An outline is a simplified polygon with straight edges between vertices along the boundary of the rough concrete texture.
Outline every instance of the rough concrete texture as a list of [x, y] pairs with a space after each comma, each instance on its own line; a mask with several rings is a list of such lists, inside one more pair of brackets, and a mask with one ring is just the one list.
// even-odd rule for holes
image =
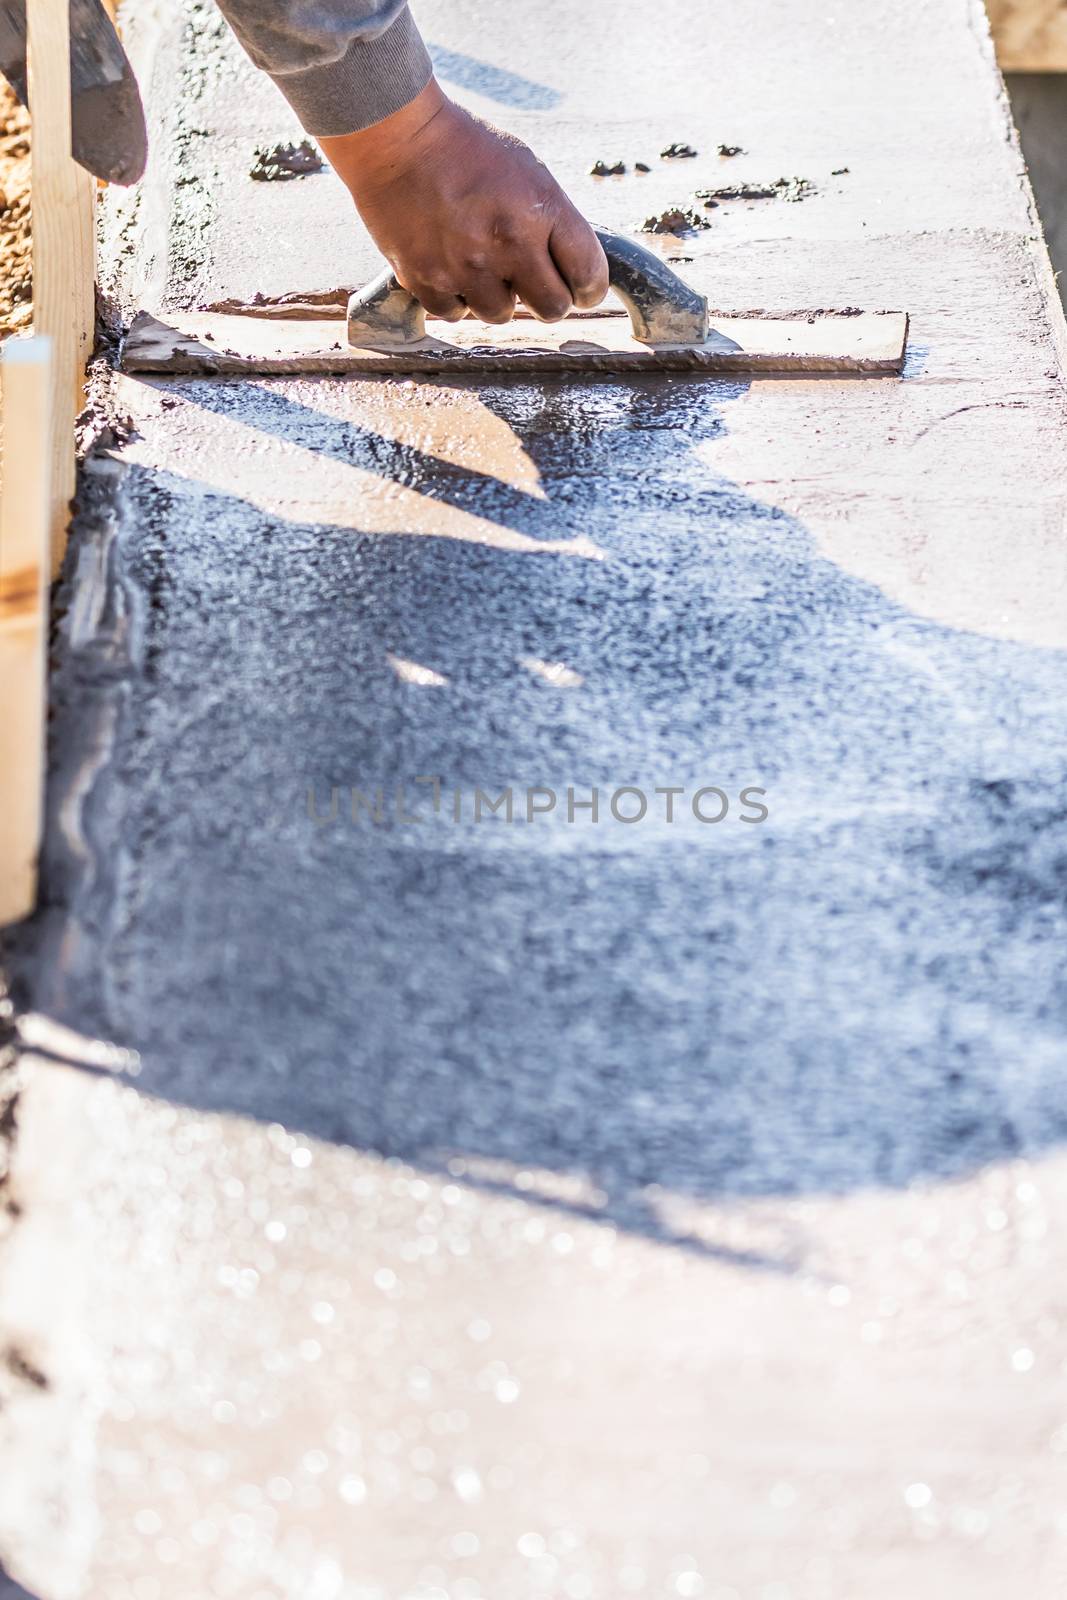
[[[141, 1052], [136, 1081], [37, 1061], [21, 1106], [16, 1223], [0, 1271], [0, 1322], [17, 1357], [1, 1442], [24, 1469], [0, 1482], [0, 1553], [40, 1600], [237, 1596], [244, 1600], [618, 1600], [830, 1600], [1061, 1595], [1067, 1575], [1061, 1218], [1067, 1189], [1063, 947], [1067, 845], [1062, 320], [977, 9], [864, 3], [818, 20], [772, 0], [707, 23], [679, 0], [660, 7], [657, 69], [624, 6], [596, 30], [560, 1], [498, 21], [474, 5], [425, 4], [420, 15], [467, 99], [536, 141], [589, 212], [620, 226], [717, 180], [723, 139], [744, 144], [730, 181], [790, 170], [819, 184], [804, 205], [736, 208], [691, 246], [686, 273], [722, 307], [904, 306], [915, 320], [904, 381], [517, 383], [123, 378], [115, 399], [134, 432], [90, 461], [67, 578], [55, 684], [54, 764], [44, 912], [13, 946], [32, 1044], [73, 1057], [54, 1021]], [[115, 294], [128, 312], [358, 282], [375, 268], [330, 175], [274, 186], [247, 179], [250, 150], [294, 135], [287, 117], [202, 10], [190, 8], [160, 37], [153, 102], [161, 119], [142, 213], [110, 197]], [[711, 825], [653, 791], [723, 789], [730, 815]], [[656, 166], [640, 181], [586, 176], [605, 148]], [[475, 792], [511, 785], [520, 818], [472, 817]], [[330, 807], [353, 788], [390, 797], [380, 824]], [[608, 802], [625, 785], [649, 796], [644, 820], [616, 821]], [[525, 791], [548, 786], [557, 808], [524, 821]], [[741, 821], [747, 787], [765, 789], [766, 821]], [[702, 152], [683, 164], [654, 159], [675, 138]], [[567, 819], [566, 790], [603, 808]]]

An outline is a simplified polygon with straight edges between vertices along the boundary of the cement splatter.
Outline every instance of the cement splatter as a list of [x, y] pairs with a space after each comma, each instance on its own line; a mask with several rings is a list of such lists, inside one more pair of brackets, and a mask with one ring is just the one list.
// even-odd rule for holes
[[713, 206], [721, 202], [778, 199], [793, 203], [804, 200], [817, 192], [815, 186], [809, 179], [801, 177], [782, 177], [770, 182], [747, 182], [697, 189], [694, 196], [706, 206]]
[[706, 216], [692, 208], [670, 207], [661, 212], [647, 217], [641, 225], [639, 231], [654, 234], [666, 234], [681, 236], [710, 228], [710, 223]]
[[325, 168], [325, 163], [319, 152], [308, 139], [298, 144], [280, 144], [271, 148], [257, 148], [254, 154], [255, 159], [248, 176], [257, 181], [272, 182], [287, 181], [322, 172]]

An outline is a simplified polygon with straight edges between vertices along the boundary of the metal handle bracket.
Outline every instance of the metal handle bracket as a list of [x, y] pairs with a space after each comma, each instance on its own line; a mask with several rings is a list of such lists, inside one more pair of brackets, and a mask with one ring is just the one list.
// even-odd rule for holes
[[[658, 255], [628, 237], [605, 228], [594, 229], [608, 258], [610, 284], [629, 312], [634, 340], [649, 346], [703, 345], [708, 337], [707, 300], [675, 274]], [[426, 339], [426, 314], [419, 301], [401, 286], [391, 269], [387, 269], [364, 288], [351, 295], [348, 306], [348, 341], [353, 347], [392, 350], [410, 349]]]

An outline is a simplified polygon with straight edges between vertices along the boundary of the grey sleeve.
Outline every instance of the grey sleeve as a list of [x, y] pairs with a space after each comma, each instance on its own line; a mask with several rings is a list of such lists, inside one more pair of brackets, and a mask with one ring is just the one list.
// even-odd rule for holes
[[273, 77], [309, 134], [326, 137], [346, 134], [369, 126], [409, 103], [426, 86], [432, 71], [429, 56], [405, 0], [218, 0], [219, 6], [253, 63]]

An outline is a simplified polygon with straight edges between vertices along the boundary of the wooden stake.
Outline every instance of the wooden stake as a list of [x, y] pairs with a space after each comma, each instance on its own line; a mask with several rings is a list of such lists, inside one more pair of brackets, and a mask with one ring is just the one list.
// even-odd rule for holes
[[0, 364], [0, 425], [3, 447], [0, 505], [0, 926], [26, 916], [34, 907], [43, 810], [46, 710], [47, 577], [50, 561], [49, 507], [51, 367], [49, 340], [36, 337], [6, 342]]
[[52, 339], [52, 449], [50, 481], [51, 572], [57, 574], [62, 561], [76, 476], [74, 423], [84, 403], [85, 367], [92, 349], [95, 325], [94, 180], [71, 157], [69, 0], [27, 0], [32, 137], [33, 290], [35, 331]]

